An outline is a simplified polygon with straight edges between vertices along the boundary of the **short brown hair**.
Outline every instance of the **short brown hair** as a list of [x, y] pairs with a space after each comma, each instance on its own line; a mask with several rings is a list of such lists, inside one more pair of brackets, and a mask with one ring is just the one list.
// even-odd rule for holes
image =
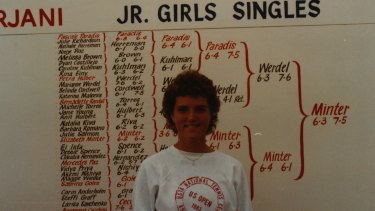
[[215, 130], [218, 119], [218, 113], [220, 109], [220, 101], [215, 87], [212, 80], [197, 71], [192, 70], [188, 70], [181, 73], [177, 76], [167, 88], [164, 94], [162, 105], [162, 109], [160, 112], [166, 119], [168, 127], [177, 133], [176, 127], [172, 119], [172, 116], [176, 101], [176, 98], [182, 96], [203, 97], [207, 100], [211, 115], [209, 127], [207, 133], [208, 134]]

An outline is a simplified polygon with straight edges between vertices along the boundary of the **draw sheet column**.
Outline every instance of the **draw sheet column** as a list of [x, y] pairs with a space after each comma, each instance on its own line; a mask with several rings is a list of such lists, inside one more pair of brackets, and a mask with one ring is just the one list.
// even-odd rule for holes
[[58, 76], [57, 81], [59, 90], [58, 95], [59, 109], [59, 129], [61, 181], [61, 210], [74, 209], [83, 209], [94, 208], [97, 210], [109, 210], [111, 205], [110, 201], [108, 153], [109, 150], [108, 117], [106, 77], [105, 52], [105, 34], [101, 33], [72, 33], [57, 35], [57, 62]]
[[152, 106], [146, 104], [151, 101], [151, 93], [153, 89], [151, 77], [152, 65], [150, 54], [152, 44], [151, 39], [151, 33], [143, 31], [128, 31], [124, 32], [109, 33], [107, 38], [109, 93], [109, 116], [111, 124], [110, 131], [111, 136], [110, 138], [111, 148], [110, 152], [111, 164], [111, 185], [113, 205], [112, 210], [133, 210], [132, 199], [133, 187], [137, 172], [143, 160], [151, 154], [153, 135], [154, 137], [153, 124], [151, 118], [153, 111]]

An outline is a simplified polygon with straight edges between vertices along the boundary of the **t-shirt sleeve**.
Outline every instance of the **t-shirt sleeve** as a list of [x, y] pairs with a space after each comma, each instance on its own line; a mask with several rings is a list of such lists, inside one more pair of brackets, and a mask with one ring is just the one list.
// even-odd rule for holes
[[243, 166], [240, 166], [238, 172], [236, 181], [237, 180], [238, 181], [236, 186], [237, 196], [238, 211], [253, 211], [250, 195], [249, 186], [246, 175], [242, 167]]
[[146, 165], [142, 164], [141, 165], [139, 171], [138, 171], [134, 186], [133, 187], [133, 210], [136, 211], [151, 211], [155, 210], [155, 200], [158, 190], [157, 186], [152, 182], [153, 176]]

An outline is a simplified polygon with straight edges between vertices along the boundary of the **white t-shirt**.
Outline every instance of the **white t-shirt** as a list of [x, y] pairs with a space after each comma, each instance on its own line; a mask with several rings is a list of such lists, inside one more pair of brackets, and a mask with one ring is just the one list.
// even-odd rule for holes
[[249, 190], [249, 186], [244, 172], [241, 163], [235, 159], [218, 151], [203, 154], [187, 155], [172, 146], [167, 149], [160, 152], [148, 158], [142, 163], [137, 176], [133, 192], [133, 207], [135, 211], [172, 211], [176, 210], [181, 211], [199, 210], [206, 211], [252, 211]]

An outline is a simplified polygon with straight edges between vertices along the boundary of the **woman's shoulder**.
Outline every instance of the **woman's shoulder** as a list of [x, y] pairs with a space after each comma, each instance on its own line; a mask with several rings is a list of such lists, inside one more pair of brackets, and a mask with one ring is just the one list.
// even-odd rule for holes
[[158, 164], [163, 163], [163, 161], [172, 159], [174, 153], [172, 148], [170, 147], [169, 147], [151, 155], [145, 159], [142, 163], [144, 165], [154, 165]]

